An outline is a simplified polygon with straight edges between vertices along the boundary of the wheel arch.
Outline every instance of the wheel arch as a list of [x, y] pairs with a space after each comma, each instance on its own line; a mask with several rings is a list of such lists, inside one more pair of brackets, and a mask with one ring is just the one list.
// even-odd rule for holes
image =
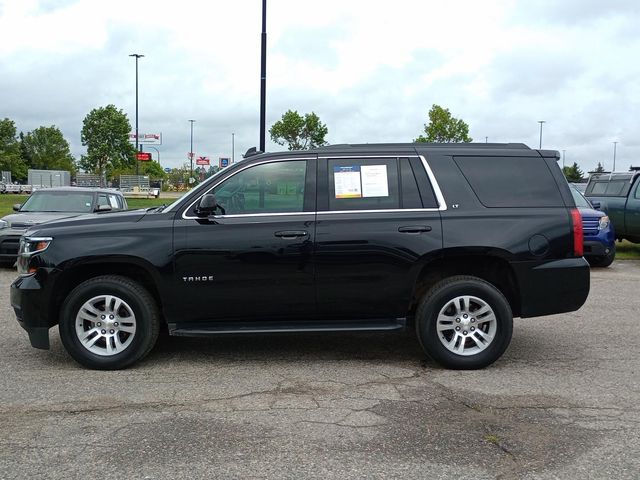
[[143, 260], [135, 257], [120, 256], [107, 259], [102, 258], [96, 259], [87, 258], [78, 260], [64, 268], [55, 283], [49, 308], [49, 318], [55, 318], [57, 324], [63, 303], [70, 292], [76, 287], [85, 281], [98, 276], [107, 275], [116, 275], [128, 278], [142, 285], [154, 298], [160, 312], [162, 312], [162, 297], [159, 290], [159, 276], [154, 267]]
[[495, 286], [506, 298], [515, 317], [520, 316], [521, 311], [520, 292], [514, 271], [505, 256], [498, 252], [491, 253], [483, 252], [482, 253], [464, 254], [455, 253], [447, 254], [424, 264], [418, 274], [415, 282], [408, 314], [413, 317], [421, 298], [435, 284], [448, 277], [462, 275], [477, 277]]

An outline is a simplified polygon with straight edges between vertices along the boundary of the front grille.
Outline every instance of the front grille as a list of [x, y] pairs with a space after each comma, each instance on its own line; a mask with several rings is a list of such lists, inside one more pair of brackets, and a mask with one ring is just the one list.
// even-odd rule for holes
[[19, 248], [19, 238], [13, 238], [11, 239], [5, 239], [0, 241], [0, 254], [17, 255]]
[[583, 217], [582, 222], [584, 235], [597, 235], [598, 231], [599, 221], [599, 217]]

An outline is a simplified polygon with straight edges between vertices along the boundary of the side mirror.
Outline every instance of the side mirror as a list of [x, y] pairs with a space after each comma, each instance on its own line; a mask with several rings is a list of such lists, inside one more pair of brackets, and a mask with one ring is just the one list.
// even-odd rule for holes
[[100, 212], [111, 211], [112, 209], [113, 208], [109, 205], [99, 205], [95, 210], [95, 212]]
[[20, 204], [14, 204], [13, 207], [13, 211], [17, 211], [16, 212], [20, 211], [22, 205]]
[[205, 194], [200, 200], [196, 209], [196, 215], [199, 217], [207, 217], [214, 214], [217, 209], [220, 209], [222, 214], [224, 215], [225, 211], [223, 207], [218, 204], [213, 194]]
[[601, 202], [599, 201], [591, 201], [591, 206], [592, 204], [593, 209], [598, 210], [600, 210], [601, 206]]

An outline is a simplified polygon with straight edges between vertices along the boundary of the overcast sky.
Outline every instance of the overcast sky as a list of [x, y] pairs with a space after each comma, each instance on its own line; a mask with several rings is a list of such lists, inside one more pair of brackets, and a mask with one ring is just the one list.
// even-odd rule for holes
[[[627, 170], [630, 164], [640, 166], [640, 1], [562, 0], [444, 1], [268, 0], [267, 129], [289, 108], [302, 113], [315, 112], [329, 128], [329, 143], [406, 142], [421, 134], [431, 105], [437, 103], [468, 123], [475, 142], [522, 142], [537, 148], [539, 140], [539, 120], [544, 120], [542, 148], [566, 150], [566, 164], [576, 161], [587, 172], [599, 162], [612, 169], [614, 140], [618, 142], [616, 170]], [[26, 132], [43, 125], [59, 127], [71, 144], [72, 153], [78, 158], [84, 151], [80, 141], [81, 122], [92, 108], [113, 104], [124, 111], [135, 126], [135, 62], [130, 53], [145, 54], [139, 62], [139, 124], [141, 133], [162, 132], [161, 165], [173, 167], [186, 163], [190, 140], [189, 119], [194, 119], [194, 152], [215, 159], [231, 155], [231, 139], [234, 132], [236, 161], [250, 147], [259, 145], [260, 40], [261, 0], [193, 1], [0, 0], [0, 117], [14, 120], [18, 130]], [[267, 151], [284, 149], [267, 139]]]

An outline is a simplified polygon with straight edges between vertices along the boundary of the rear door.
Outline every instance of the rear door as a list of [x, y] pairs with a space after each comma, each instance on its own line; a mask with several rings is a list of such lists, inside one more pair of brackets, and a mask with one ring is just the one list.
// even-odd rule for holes
[[427, 255], [437, 255], [442, 247], [442, 232], [439, 206], [420, 157], [390, 156], [335, 157], [319, 158], [318, 181], [318, 209], [315, 248], [317, 294], [319, 314], [328, 319], [376, 319], [405, 317], [420, 261]]

